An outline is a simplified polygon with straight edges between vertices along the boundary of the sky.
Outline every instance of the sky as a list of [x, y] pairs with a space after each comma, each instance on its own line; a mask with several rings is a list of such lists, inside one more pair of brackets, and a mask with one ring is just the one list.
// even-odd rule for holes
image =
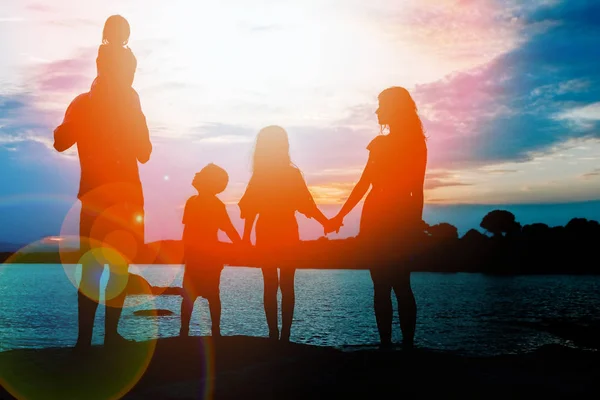
[[95, 60], [104, 22], [109, 15], [121, 14], [131, 22], [130, 45], [139, 62], [134, 85], [140, 96], [154, 148], [150, 162], [139, 167], [146, 201], [147, 238], [179, 238], [183, 203], [194, 191], [190, 184], [195, 172], [211, 161], [223, 167], [230, 174], [230, 185], [220, 196], [229, 206], [232, 218], [238, 217], [235, 207], [249, 178], [253, 141], [260, 128], [277, 123], [289, 131], [292, 159], [299, 166], [318, 204], [329, 210], [341, 205], [359, 177], [368, 155], [366, 144], [381, 132], [374, 113], [379, 92], [389, 86], [405, 86], [414, 97], [428, 137], [429, 155], [425, 189], [426, 205], [566, 203], [600, 199], [600, 24], [600, 5], [597, 1], [559, 0], [498, 1], [484, 0], [219, 0], [141, 0], [89, 2], [58, 0], [52, 2], [0, 0], [0, 225], [0, 242], [55, 234], [78, 209], [76, 198], [79, 170], [76, 151], [59, 154], [52, 147], [52, 131], [60, 123], [67, 105], [77, 94], [87, 91], [95, 75]]

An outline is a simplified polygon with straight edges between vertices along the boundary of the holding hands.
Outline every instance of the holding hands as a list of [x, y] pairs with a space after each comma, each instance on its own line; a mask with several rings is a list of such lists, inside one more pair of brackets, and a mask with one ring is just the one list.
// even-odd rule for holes
[[338, 215], [328, 220], [327, 220], [325, 224], [323, 225], [324, 229], [324, 234], [326, 235], [333, 232], [339, 233], [339, 230], [342, 225], [343, 227], [343, 218]]

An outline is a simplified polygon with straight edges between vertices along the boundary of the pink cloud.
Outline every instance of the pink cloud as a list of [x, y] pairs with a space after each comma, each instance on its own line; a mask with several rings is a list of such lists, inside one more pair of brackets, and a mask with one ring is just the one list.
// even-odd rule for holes
[[48, 63], [37, 65], [33, 73], [35, 76], [34, 81], [34, 85], [42, 94], [47, 96], [58, 93], [68, 93], [74, 96], [79, 93], [87, 90], [91, 84], [95, 74], [95, 48], [90, 48], [82, 51], [74, 58], [55, 61]]

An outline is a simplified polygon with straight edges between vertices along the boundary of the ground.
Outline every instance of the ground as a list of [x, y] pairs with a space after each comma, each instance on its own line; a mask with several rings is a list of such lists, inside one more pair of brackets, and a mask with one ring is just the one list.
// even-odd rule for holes
[[[367, 346], [339, 349], [298, 344], [283, 344], [257, 337], [231, 336], [214, 340], [210, 337], [172, 338], [129, 344], [114, 348], [95, 346], [87, 353], [77, 353], [69, 348], [34, 350], [18, 350], [0, 353], [0, 364], [4, 386], [19, 398], [102, 399], [122, 397], [126, 399], [196, 399], [283, 398], [287, 399], [314, 398], [347, 398], [361, 396], [372, 398], [400, 397], [404, 395], [433, 395], [473, 397], [590, 396], [600, 393], [600, 353], [557, 346], [545, 346], [530, 354], [475, 358], [423, 349], [417, 349], [409, 352], [398, 349], [383, 351]], [[0, 398], [12, 399], [5, 391]]]

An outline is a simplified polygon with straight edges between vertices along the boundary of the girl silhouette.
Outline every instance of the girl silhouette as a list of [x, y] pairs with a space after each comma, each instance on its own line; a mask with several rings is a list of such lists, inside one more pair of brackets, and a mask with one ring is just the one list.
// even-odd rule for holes
[[289, 341], [295, 303], [294, 284], [295, 269], [288, 267], [280, 268], [280, 285], [277, 270], [277, 257], [287, 255], [285, 250], [299, 243], [299, 232], [295, 214], [296, 210], [310, 218], [314, 218], [325, 227], [328, 220], [317, 207], [300, 171], [291, 161], [289, 153], [289, 145], [287, 132], [279, 126], [269, 126], [258, 132], [253, 157], [253, 173], [243, 196], [239, 202], [241, 217], [245, 222], [243, 241], [250, 244], [250, 237], [256, 217], [256, 248], [275, 260], [262, 268], [264, 283], [264, 304], [270, 339], [279, 339], [277, 293], [279, 285], [282, 293], [282, 322], [281, 341]]
[[370, 254], [384, 256], [370, 270], [374, 286], [374, 309], [382, 347], [391, 344], [392, 322], [391, 290], [393, 289], [397, 298], [400, 322], [403, 338], [403, 345], [412, 346], [414, 338], [416, 319], [416, 305], [410, 282], [410, 271], [406, 265], [423, 231], [422, 211], [423, 207], [423, 187], [427, 157], [426, 139], [416, 106], [408, 91], [401, 87], [390, 87], [378, 95], [379, 106], [376, 112], [381, 128], [389, 127], [389, 134], [377, 136], [366, 148], [371, 152], [361, 177], [337, 216], [331, 220], [331, 226], [339, 229], [345, 216], [349, 213], [370, 189], [364, 204], [361, 217], [359, 237], [365, 245]]
[[108, 17], [105, 23], [102, 35], [102, 43], [98, 49], [98, 54], [96, 59], [97, 71], [97, 76], [92, 85], [92, 89], [106, 89], [110, 87], [131, 87], [135, 71], [137, 67], [137, 60], [130, 48], [127, 46], [130, 35], [130, 26], [127, 20], [123, 17], [119, 15], [113, 15]]

